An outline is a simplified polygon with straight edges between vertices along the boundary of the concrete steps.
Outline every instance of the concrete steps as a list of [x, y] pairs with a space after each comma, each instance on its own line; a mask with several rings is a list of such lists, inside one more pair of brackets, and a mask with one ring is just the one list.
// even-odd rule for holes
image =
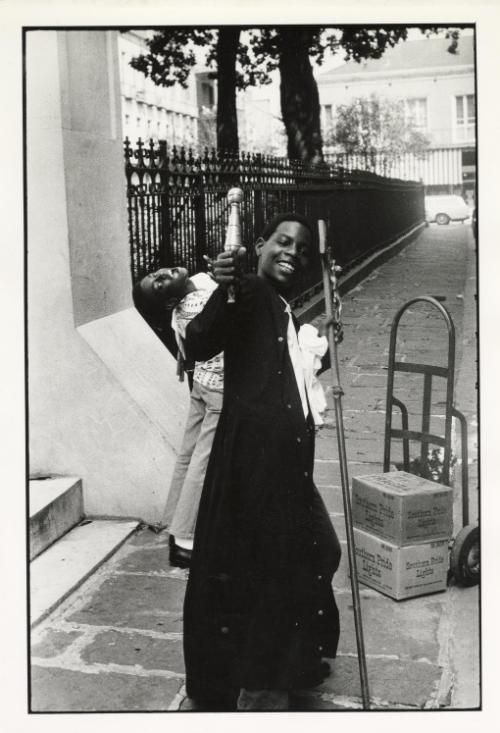
[[82, 481], [77, 476], [32, 479], [29, 483], [29, 502], [30, 514], [29, 537], [30, 573], [30, 622], [33, 627], [42, 620], [83, 583], [94, 571], [112, 555], [139, 525], [138, 520], [104, 519], [89, 519], [84, 516]]
[[39, 623], [73, 592], [101, 565], [110, 557], [137, 528], [140, 523], [136, 520], [104, 519], [85, 519], [35, 558], [30, 564], [30, 622], [32, 627]]
[[30, 561], [36, 557], [84, 518], [82, 483], [78, 477], [64, 477], [51, 477], [43, 479], [33, 479], [29, 481], [29, 512], [30, 516], [29, 529], [29, 539]]

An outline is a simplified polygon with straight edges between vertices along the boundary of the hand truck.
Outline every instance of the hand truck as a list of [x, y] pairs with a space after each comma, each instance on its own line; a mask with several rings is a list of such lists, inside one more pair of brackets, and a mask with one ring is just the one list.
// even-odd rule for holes
[[[449, 312], [435, 297], [425, 295], [413, 298], [401, 307], [394, 318], [390, 336], [385, 426], [383, 471], [388, 473], [391, 462], [391, 443], [393, 439], [401, 440], [403, 457], [402, 470], [411, 473], [410, 456], [410, 441], [420, 442], [419, 473], [423, 478], [434, 479], [428, 468], [429, 445], [435, 445], [443, 449], [442, 465], [438, 481], [449, 487], [452, 462], [452, 418], [457, 419], [460, 425], [461, 437], [462, 528], [452, 542], [450, 552], [450, 571], [458, 585], [471, 586], [478, 584], [480, 579], [480, 540], [478, 524], [469, 523], [469, 500], [467, 422], [465, 417], [454, 405], [455, 353], [455, 328]], [[445, 321], [448, 332], [447, 365], [441, 366], [405, 361], [396, 358], [397, 331], [401, 318], [411, 306], [420, 302], [428, 303], [439, 311]], [[409, 414], [407, 406], [394, 395], [394, 377], [396, 372], [423, 375], [422, 421], [420, 430], [409, 430]], [[444, 436], [430, 432], [433, 381], [436, 377], [445, 380], [446, 390]], [[401, 415], [401, 428], [393, 428], [393, 408], [397, 408]]]

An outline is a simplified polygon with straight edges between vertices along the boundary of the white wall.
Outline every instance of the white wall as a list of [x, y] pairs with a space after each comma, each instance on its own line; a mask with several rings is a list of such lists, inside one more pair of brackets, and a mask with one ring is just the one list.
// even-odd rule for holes
[[86, 514], [137, 517], [153, 523], [160, 520], [189, 402], [187, 386], [176, 381], [174, 360], [132, 307], [121, 130], [116, 33], [107, 31], [27, 32], [26, 54], [27, 88], [28, 296], [29, 458], [31, 475], [72, 474], [82, 478]]

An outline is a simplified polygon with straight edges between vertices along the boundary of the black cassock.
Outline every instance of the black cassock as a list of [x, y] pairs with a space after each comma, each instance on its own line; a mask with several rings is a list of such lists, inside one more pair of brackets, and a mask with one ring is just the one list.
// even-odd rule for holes
[[332, 579], [340, 559], [340, 546], [329, 517], [313, 481], [314, 453], [314, 426], [311, 416], [305, 418], [287, 346], [288, 316], [283, 302], [269, 283], [257, 276], [249, 275], [244, 278], [234, 304], [227, 303], [227, 293], [218, 287], [200, 314], [187, 326], [186, 343], [188, 352], [195, 360], [205, 360], [224, 350], [225, 368], [223, 406], [208, 466], [196, 526], [193, 554], [184, 604], [184, 645], [187, 695], [197, 699], [234, 705], [239, 689], [300, 689], [308, 675], [317, 673], [321, 657], [335, 657], [339, 632], [338, 612], [332, 590]]

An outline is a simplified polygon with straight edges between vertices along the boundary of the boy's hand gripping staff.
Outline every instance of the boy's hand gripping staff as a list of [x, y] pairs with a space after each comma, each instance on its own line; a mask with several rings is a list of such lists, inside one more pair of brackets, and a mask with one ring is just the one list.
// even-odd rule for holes
[[332, 390], [334, 398], [338, 447], [347, 541], [357, 645], [362, 697], [364, 710], [369, 709], [370, 703], [360, 604], [350, 498], [341, 398], [343, 393], [340, 383], [337, 349], [337, 340], [336, 336], [342, 333], [340, 318], [341, 314], [341, 303], [337, 287], [337, 273], [341, 268], [336, 266], [334, 260], [330, 261], [326, 240], [326, 224], [324, 220], [318, 220], [319, 236], [319, 250], [322, 264], [325, 306], [327, 321], [327, 333], [332, 369]]
[[[242, 245], [242, 230], [240, 205], [243, 200], [243, 191], [239, 188], [233, 188], [228, 191], [227, 198], [230, 205], [230, 210], [225, 242], [224, 250], [237, 251]], [[234, 286], [230, 285], [228, 289], [228, 303], [235, 303], [235, 291]]]

